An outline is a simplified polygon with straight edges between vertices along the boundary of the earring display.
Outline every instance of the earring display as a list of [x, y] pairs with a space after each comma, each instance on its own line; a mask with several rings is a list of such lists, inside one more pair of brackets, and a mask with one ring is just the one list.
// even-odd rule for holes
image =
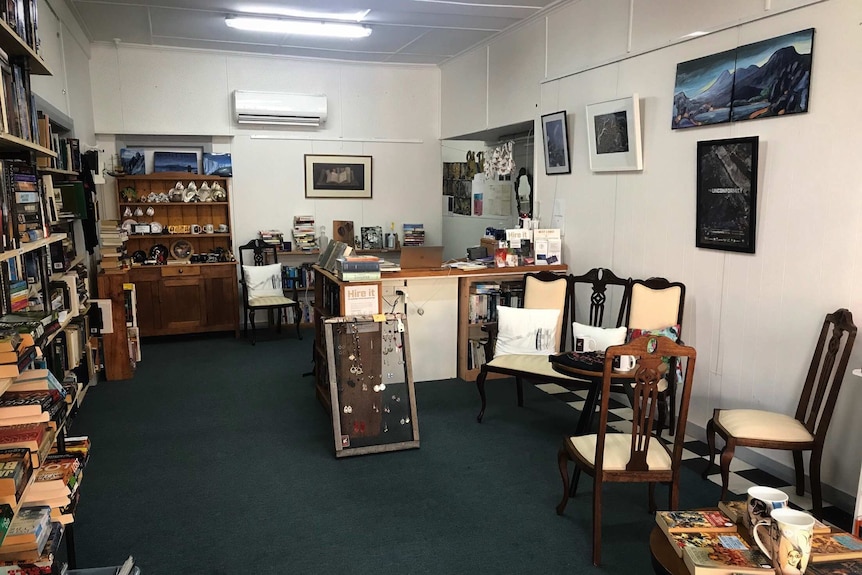
[[357, 316], [325, 319], [325, 331], [332, 417], [336, 457], [399, 450], [419, 447], [419, 434], [406, 319], [400, 314], [382, 314], [378, 316]]

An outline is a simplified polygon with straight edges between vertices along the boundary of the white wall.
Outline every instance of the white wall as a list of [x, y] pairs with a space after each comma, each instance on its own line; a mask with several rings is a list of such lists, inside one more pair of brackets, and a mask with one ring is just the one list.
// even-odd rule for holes
[[[568, 110], [573, 174], [549, 177], [538, 167], [535, 180], [542, 224], [548, 225], [554, 199], [566, 200], [565, 255], [574, 273], [597, 266], [608, 267], [621, 276], [665, 276], [688, 285], [683, 338], [699, 352], [690, 416], [695, 430], [704, 426], [715, 407], [760, 407], [792, 414], [824, 315], [842, 306], [850, 309], [862, 325], [860, 242], [862, 192], [857, 167], [862, 118], [850, 110], [862, 86], [862, 3], [856, 0], [750, 2], [745, 0], [717, 3], [700, 0], [634, 0], [631, 21], [628, 0], [585, 0], [567, 3], [542, 19], [548, 26], [530, 25], [537, 36], [528, 41], [527, 50], [546, 44], [547, 79], [540, 85], [541, 105], [535, 116], [563, 109]], [[816, 27], [810, 113], [671, 132], [669, 128], [676, 63], [809, 27]], [[743, 255], [694, 248], [695, 149], [698, 140], [759, 135], [761, 143], [756, 255]], [[635, 93], [642, 97], [645, 168], [641, 173], [593, 174], [588, 167], [584, 113], [585, 105]], [[862, 397], [862, 381], [848, 373], [826, 444], [823, 479], [849, 501], [858, 480], [862, 443], [855, 420]], [[451, 136], [476, 130], [472, 122], [461, 132], [455, 124], [464, 112], [448, 108], [456, 95], [469, 88], [471, 80], [458, 81], [465, 76], [495, 77], [495, 70], [485, 70], [487, 49], [484, 45], [442, 67], [444, 133]], [[792, 461], [785, 453], [763, 452], [758, 456], [764, 467], [783, 473]], [[715, 33], [682, 43], [679, 37], [697, 30]], [[491, 91], [488, 101], [471, 104], [478, 108], [493, 108], [497, 94]], [[523, 34], [511, 33], [493, 41], [523, 42]], [[862, 364], [862, 347], [857, 346], [849, 367]], [[521, 100], [527, 100], [534, 87], [525, 85]]]
[[[400, 237], [401, 224], [424, 222], [428, 244], [441, 242], [440, 186], [442, 171], [439, 139], [440, 71], [431, 67], [356, 64], [298, 60], [281, 57], [237, 54], [138, 46], [93, 44], [91, 64], [96, 129], [102, 143], [111, 144], [114, 134], [217, 135], [223, 143], [218, 151], [232, 152], [234, 241], [244, 243], [265, 228], [278, 228], [288, 234], [294, 215], [312, 214], [331, 238], [332, 220], [353, 220], [355, 227], [379, 225], [387, 231], [393, 221]], [[322, 130], [283, 130], [270, 127], [239, 127], [231, 120], [231, 95], [237, 89], [327, 94], [329, 117]], [[373, 156], [373, 198], [369, 200], [307, 200], [304, 196], [303, 154], [349, 154]]]

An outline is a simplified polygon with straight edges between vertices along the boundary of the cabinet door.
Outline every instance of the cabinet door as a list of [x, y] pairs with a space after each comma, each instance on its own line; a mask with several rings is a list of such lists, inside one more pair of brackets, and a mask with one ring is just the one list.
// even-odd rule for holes
[[162, 332], [167, 333], [184, 333], [207, 324], [204, 309], [204, 286], [201, 277], [188, 277], [184, 278], [163, 278], [160, 292]]
[[160, 299], [159, 290], [160, 280], [138, 279], [134, 281], [136, 290], [138, 326], [142, 337], [152, 335], [161, 328], [160, 313]]
[[205, 292], [205, 306], [206, 321], [209, 328], [234, 329], [239, 311], [236, 298], [237, 280], [232, 273], [229, 277], [207, 277], [203, 279]]

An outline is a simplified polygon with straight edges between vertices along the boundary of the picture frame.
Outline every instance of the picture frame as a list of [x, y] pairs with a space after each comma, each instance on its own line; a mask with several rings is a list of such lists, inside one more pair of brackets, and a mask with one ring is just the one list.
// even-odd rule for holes
[[327, 360], [325, 373], [328, 378], [335, 456], [339, 458], [348, 456], [395, 451], [420, 447], [417, 409], [409, 343], [407, 319], [402, 314], [383, 314], [376, 316], [365, 315], [329, 318], [324, 321]]
[[306, 154], [304, 158], [305, 166], [305, 198], [316, 198], [370, 199], [372, 195], [372, 156], [332, 155], [318, 155]]
[[154, 172], [184, 172], [194, 174], [198, 174], [198, 157], [196, 152], [155, 151], [153, 154]]
[[640, 106], [638, 94], [634, 92], [632, 96], [586, 105], [586, 120], [590, 169], [595, 172], [639, 171], [643, 169]]
[[697, 143], [696, 247], [755, 254], [758, 160], [759, 137], [753, 136], [739, 138], [703, 141]]
[[571, 174], [570, 153], [568, 139], [567, 114], [565, 110], [544, 115], [541, 118], [543, 133], [543, 142], [545, 165], [545, 171], [547, 175]]

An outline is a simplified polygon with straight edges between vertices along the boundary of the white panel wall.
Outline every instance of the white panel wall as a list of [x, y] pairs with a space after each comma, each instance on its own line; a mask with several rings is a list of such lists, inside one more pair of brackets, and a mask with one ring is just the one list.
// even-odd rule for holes
[[511, 34], [494, 41], [489, 45], [488, 108], [488, 126], [503, 126], [533, 119], [538, 108], [540, 96], [539, 83], [544, 77], [544, 20], [536, 20], [528, 26], [517, 29]]
[[65, 81], [66, 77], [62, 43], [62, 29], [63, 25], [44, 0], [40, 0], [37, 5], [38, 13], [38, 34], [40, 41], [40, 54], [53, 74], [49, 76], [42, 76], [32, 75], [31, 80], [31, 89], [42, 98], [65, 113], [68, 113], [65, 91]]
[[[487, 128], [487, 96], [488, 80], [487, 73], [488, 53], [487, 48], [483, 47], [472, 51], [442, 66], [441, 89], [441, 108], [446, 111], [441, 120], [441, 137], [446, 138], [481, 131]], [[522, 85], [514, 90], [524, 89]]]
[[[848, 110], [862, 86], [862, 4], [857, 0], [773, 1], [768, 12], [763, 2], [651, 1], [635, 0], [631, 53], [641, 55], [604, 64], [625, 50], [625, 34], [630, 22], [626, 2], [583, 0], [565, 5], [549, 16], [546, 59], [551, 80], [541, 86], [541, 113], [568, 110], [573, 174], [548, 178], [537, 168], [536, 187], [541, 223], [548, 225], [554, 200], [565, 201], [564, 257], [576, 273], [600, 265], [624, 276], [663, 275], [688, 285], [683, 338], [699, 350], [690, 422], [702, 429], [715, 407], [762, 407], [792, 413], [825, 314], [847, 306], [862, 325], [860, 243], [862, 239], [862, 185], [858, 176], [858, 140], [862, 119]], [[816, 28], [810, 113], [680, 131], [670, 131], [670, 114], [676, 63], [809, 27]], [[758, 135], [761, 141], [756, 255], [745, 255], [694, 248], [695, 150], [699, 140]], [[589, 172], [583, 119], [585, 105], [635, 93], [642, 98], [645, 168], [642, 173], [604, 174]], [[862, 397], [862, 380], [848, 374], [825, 446], [823, 481], [846, 494], [855, 493], [862, 447], [855, 420]], [[763, 465], [779, 471], [792, 464], [786, 454], [763, 451]], [[695, 30], [722, 30], [726, 30], [681, 43], [677, 37]], [[443, 67], [443, 83], [453, 82], [458, 60]], [[849, 367], [862, 365], [862, 347], [856, 346]], [[577, 35], [571, 31], [588, 23], [587, 14], [600, 19]], [[456, 116], [443, 100], [443, 125]]]
[[[148, 134], [232, 134], [217, 151], [233, 153], [233, 210], [235, 241], [243, 243], [256, 236], [259, 229], [276, 228], [289, 234], [294, 216], [311, 214], [331, 238], [333, 220], [353, 220], [357, 230], [363, 226], [382, 226], [387, 232], [393, 223], [400, 237], [402, 223], [424, 223], [428, 243], [441, 242], [440, 186], [442, 170], [439, 136], [439, 70], [429, 67], [393, 66], [313, 62], [274, 57], [138, 47], [95, 45], [92, 62], [97, 130], [119, 133]], [[276, 127], [232, 125], [231, 96], [235, 89], [327, 94], [329, 117], [322, 130], [284, 130]], [[372, 155], [372, 200], [305, 199], [303, 154]], [[191, 80], [180, 83], [181, 75]]]

